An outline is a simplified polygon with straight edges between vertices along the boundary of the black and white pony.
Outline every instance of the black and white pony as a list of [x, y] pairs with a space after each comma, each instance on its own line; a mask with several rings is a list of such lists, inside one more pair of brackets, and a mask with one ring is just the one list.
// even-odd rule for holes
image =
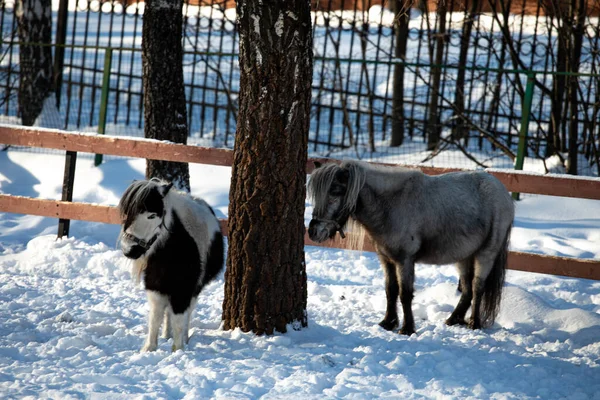
[[415, 332], [414, 321], [411, 306], [414, 288], [414, 266], [416, 262], [441, 265], [455, 263], [460, 274], [459, 288], [462, 292], [458, 305], [446, 321], [447, 325], [466, 324], [465, 315], [471, 306], [471, 318], [467, 325], [474, 330], [491, 325], [498, 313], [505, 274], [509, 237], [514, 217], [514, 205], [511, 197], [501, 182], [486, 172], [460, 172], [431, 177], [418, 170], [396, 167], [383, 167], [355, 161], [347, 161], [339, 165], [331, 163], [315, 169], [308, 182], [308, 193], [314, 204], [313, 217], [309, 226], [309, 236], [313, 241], [322, 242], [332, 237], [339, 231], [344, 238], [342, 228], [351, 220], [361, 226], [372, 239], [386, 275], [387, 310], [380, 326], [387, 330], [394, 330], [399, 325], [396, 304], [399, 296], [405, 318], [399, 333], [409, 335]]
[[172, 184], [154, 178], [150, 180], [135, 181], [127, 188], [119, 202], [119, 207], [122, 223], [120, 238], [121, 248], [125, 256], [134, 260], [133, 272], [138, 281], [143, 277], [150, 308], [148, 324], [148, 335], [141, 352], [156, 350], [158, 342], [158, 332], [164, 316], [163, 337], [173, 337], [173, 351], [181, 349], [188, 340], [189, 322], [202, 288], [213, 279], [223, 268], [224, 255], [223, 238], [218, 221], [211, 207], [203, 200], [172, 188]]

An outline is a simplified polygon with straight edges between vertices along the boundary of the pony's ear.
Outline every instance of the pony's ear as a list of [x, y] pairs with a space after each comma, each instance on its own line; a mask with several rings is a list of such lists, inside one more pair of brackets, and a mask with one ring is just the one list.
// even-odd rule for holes
[[336, 173], [335, 178], [339, 183], [343, 184], [347, 184], [349, 179], [350, 172], [346, 169], [341, 169]]
[[160, 186], [159, 190], [162, 196], [165, 197], [171, 188], [172, 188], [173, 184], [172, 182]]
[[313, 161], [313, 163], [315, 167], [315, 169], [317, 169], [321, 167], [322, 167], [322, 163], [318, 161], [314, 160], [316, 161]]

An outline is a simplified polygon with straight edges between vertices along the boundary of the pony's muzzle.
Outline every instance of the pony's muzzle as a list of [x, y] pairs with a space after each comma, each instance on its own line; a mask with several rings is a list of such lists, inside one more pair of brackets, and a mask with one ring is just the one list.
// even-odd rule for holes
[[137, 259], [141, 257], [146, 251], [146, 249], [141, 246], [137, 245], [132, 245], [134, 246], [123, 246], [122, 249], [124, 256], [131, 259]]
[[308, 231], [310, 239], [315, 242], [320, 243], [334, 236], [337, 230], [335, 224], [329, 223], [325, 221], [318, 220], [312, 219], [309, 225]]
[[131, 259], [137, 259], [141, 257], [146, 251], [146, 249], [133, 241], [129, 240], [127, 236], [122, 235], [120, 238], [120, 244], [121, 250], [124, 256]]

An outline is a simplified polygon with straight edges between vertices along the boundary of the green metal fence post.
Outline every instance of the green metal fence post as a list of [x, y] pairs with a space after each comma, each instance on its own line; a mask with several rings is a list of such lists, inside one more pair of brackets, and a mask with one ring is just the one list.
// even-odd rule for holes
[[[522, 117], [519, 135], [519, 139], [517, 155], [514, 170], [522, 170], [523, 168], [529, 124], [532, 104], [535, 80], [535, 73], [531, 72], [527, 72], [527, 82], [522, 107]], [[513, 192], [512, 196], [515, 200], [519, 200], [519, 193]]]
[[[109, 92], [110, 84], [110, 73], [112, 61], [112, 55], [113, 49], [109, 47], [105, 51], [104, 65], [102, 87], [100, 108], [99, 113], [98, 134], [105, 134], [106, 121], [107, 117], [107, 112]], [[95, 154], [95, 166], [99, 166], [102, 162], [103, 158], [103, 154]]]

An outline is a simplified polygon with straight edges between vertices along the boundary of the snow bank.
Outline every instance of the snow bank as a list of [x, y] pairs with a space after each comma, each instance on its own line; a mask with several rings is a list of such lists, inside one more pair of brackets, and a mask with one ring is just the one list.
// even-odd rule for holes
[[[115, 247], [119, 227], [73, 221], [71, 238], [56, 241], [56, 220], [0, 213], [0, 398], [186, 398], [288, 398], [295, 395], [308, 399], [339, 398], [537, 398], [600, 399], [600, 282], [509, 271], [500, 314], [494, 327], [479, 332], [443, 324], [458, 301], [456, 273], [452, 267], [417, 265], [414, 306], [417, 334], [408, 338], [379, 328], [385, 309], [384, 277], [375, 254], [306, 247], [309, 328], [268, 337], [220, 329], [223, 294], [223, 275], [203, 290], [192, 323], [192, 336], [187, 350], [170, 353], [171, 344], [162, 338], [156, 353], [139, 354], [147, 327], [146, 318], [148, 307], [143, 290], [132, 281], [129, 264]], [[513, 249], [600, 259], [600, 201], [531, 196], [519, 202], [511, 245]], [[0, 153], [0, 192], [37, 197], [59, 198], [64, 157], [9, 151]], [[78, 159], [74, 199], [114, 205], [130, 180], [143, 178], [144, 160], [111, 159], [96, 169], [90, 156]], [[192, 191], [213, 204], [220, 218], [227, 215], [230, 168], [191, 164]], [[310, 218], [310, 204], [305, 217]]]
[[[103, 244], [74, 239], [56, 241], [53, 234], [32, 239], [21, 252], [0, 254], [0, 319], [0, 392], [9, 397], [62, 398], [100, 397], [105, 398], [242, 398], [282, 398], [301, 395], [306, 398], [419, 398], [423, 397], [480, 398], [598, 398], [600, 358], [600, 283], [510, 272], [501, 313], [494, 328], [475, 332], [459, 327], [446, 327], [443, 322], [457, 301], [456, 280], [450, 267], [417, 266], [417, 293], [414, 304], [418, 334], [408, 338], [377, 327], [385, 302], [383, 279], [376, 257], [320, 248], [307, 248], [309, 328], [269, 337], [219, 330], [224, 281], [222, 275], [203, 292], [192, 323], [193, 333], [187, 350], [170, 353], [170, 344], [162, 338], [156, 353], [138, 354], [145, 333], [147, 307], [144, 292], [131, 281], [127, 263], [117, 251]], [[581, 294], [577, 299], [559, 301], [555, 294], [575, 290]], [[554, 292], [537, 290], [532, 283], [554, 288]], [[522, 285], [521, 276], [529, 277]]]

